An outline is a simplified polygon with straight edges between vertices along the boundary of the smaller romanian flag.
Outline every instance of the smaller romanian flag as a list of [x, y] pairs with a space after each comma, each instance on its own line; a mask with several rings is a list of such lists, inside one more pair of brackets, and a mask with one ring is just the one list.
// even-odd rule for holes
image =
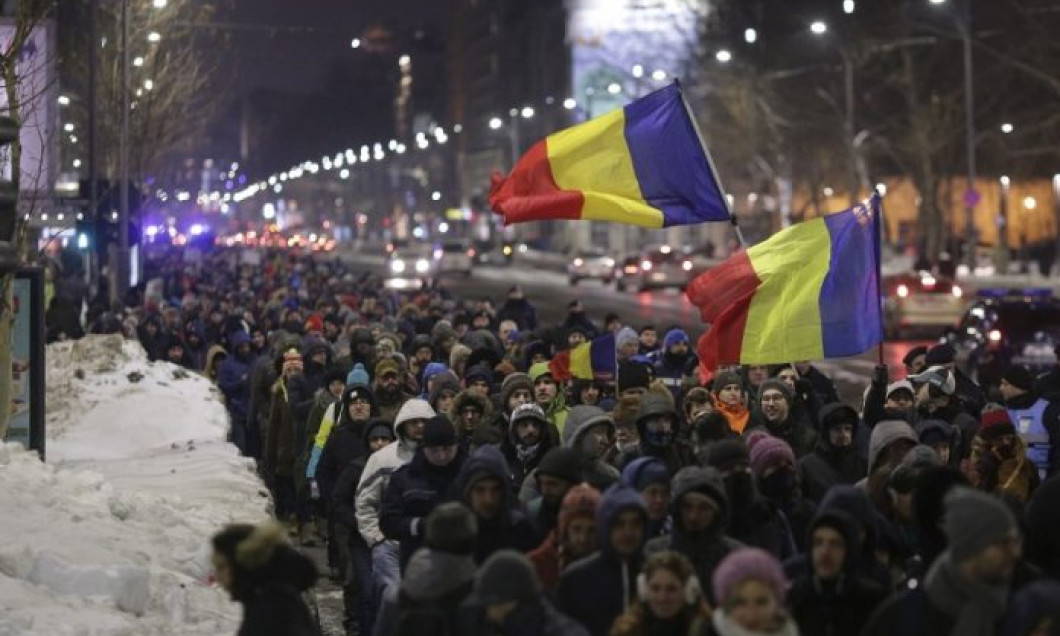
[[875, 195], [870, 203], [791, 226], [756, 245], [735, 255], [692, 281], [685, 292], [689, 300], [700, 309], [702, 319], [711, 326], [697, 343], [702, 373], [708, 373], [721, 364], [771, 364], [857, 355], [883, 340], [879, 278], [879, 198]]
[[615, 381], [617, 362], [615, 332], [609, 332], [590, 341], [555, 355], [549, 363], [549, 369], [555, 381], [565, 381], [574, 378], [606, 382]]
[[508, 177], [495, 176], [488, 199], [494, 211], [504, 216], [506, 224], [555, 219], [608, 221], [657, 228], [729, 220], [730, 214], [721, 188], [679, 88], [675, 83], [611, 112], [553, 134], [535, 144], [521, 157]]

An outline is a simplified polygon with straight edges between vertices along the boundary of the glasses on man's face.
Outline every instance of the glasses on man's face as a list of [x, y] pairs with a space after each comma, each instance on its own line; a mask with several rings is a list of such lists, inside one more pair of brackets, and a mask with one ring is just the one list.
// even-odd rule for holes
[[761, 395], [761, 403], [771, 403], [784, 401], [784, 397], [778, 393], [769, 393]]

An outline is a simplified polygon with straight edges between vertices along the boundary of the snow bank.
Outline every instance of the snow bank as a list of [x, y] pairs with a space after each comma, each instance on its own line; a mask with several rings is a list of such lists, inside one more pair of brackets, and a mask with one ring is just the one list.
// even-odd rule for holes
[[50, 344], [47, 354], [47, 465], [15, 444], [0, 445], [0, 635], [210, 635], [235, 633], [240, 611], [221, 590], [206, 583], [209, 577], [209, 537], [224, 524], [235, 521], [259, 522], [268, 518], [270, 500], [252, 465], [227, 441], [227, 417], [219, 393], [206, 379], [167, 363], [148, 363], [140, 344], [112, 336], [93, 336], [77, 342]]

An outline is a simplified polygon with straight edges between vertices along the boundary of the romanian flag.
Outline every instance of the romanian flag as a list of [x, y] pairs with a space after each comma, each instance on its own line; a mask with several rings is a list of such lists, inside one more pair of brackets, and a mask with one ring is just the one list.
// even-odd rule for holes
[[615, 380], [617, 361], [615, 333], [611, 332], [555, 355], [549, 363], [549, 369], [555, 381], [564, 381], [574, 378], [607, 382]]
[[709, 372], [721, 364], [773, 364], [860, 354], [883, 339], [879, 280], [879, 199], [875, 195], [869, 204], [791, 226], [750, 249], [736, 253], [725, 262], [694, 279], [685, 291], [689, 300], [700, 309], [702, 319], [711, 326], [697, 343], [702, 372]]
[[607, 114], [553, 134], [535, 144], [517, 163], [508, 178], [495, 175], [489, 197], [493, 211], [504, 216], [506, 224], [555, 219], [609, 221], [656, 228], [730, 219], [725, 198], [678, 85], [674, 83]]

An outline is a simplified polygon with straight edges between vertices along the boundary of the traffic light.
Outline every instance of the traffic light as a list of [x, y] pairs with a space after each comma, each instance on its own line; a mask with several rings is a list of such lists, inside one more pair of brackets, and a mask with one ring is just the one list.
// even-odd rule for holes
[[[15, 251], [14, 241], [18, 215], [17, 205], [18, 201], [18, 195], [17, 188], [12, 181], [5, 179], [0, 179], [0, 271], [17, 268], [19, 261], [18, 256]], [[19, 125], [12, 117], [0, 117], [0, 147], [7, 146], [19, 138]], [[11, 166], [12, 171], [16, 170], [16, 166]]]

